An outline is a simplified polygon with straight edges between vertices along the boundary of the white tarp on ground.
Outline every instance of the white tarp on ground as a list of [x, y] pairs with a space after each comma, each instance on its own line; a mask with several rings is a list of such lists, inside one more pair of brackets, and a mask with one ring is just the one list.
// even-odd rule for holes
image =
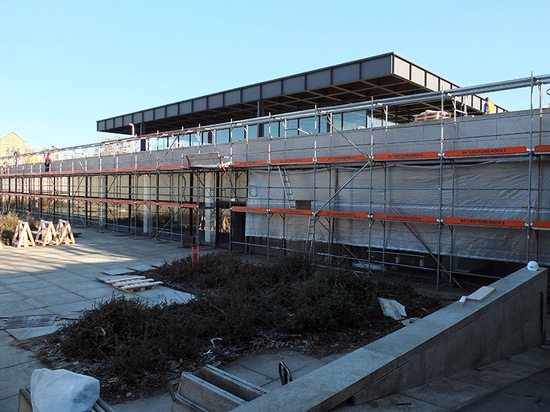
[[[550, 191], [550, 182], [530, 181], [525, 161], [502, 161], [470, 164], [445, 165], [440, 188], [440, 165], [403, 165], [395, 163], [365, 169], [355, 176], [357, 168], [320, 169], [316, 171], [287, 170], [288, 188], [284, 187], [284, 179], [278, 171], [250, 171], [247, 205], [253, 207], [294, 207], [290, 199], [307, 202], [313, 211], [326, 210], [350, 212], [398, 214], [441, 218], [452, 217], [531, 221], [528, 217], [529, 206], [539, 201], [538, 197]], [[472, 226], [456, 225], [452, 228], [444, 225], [440, 239], [437, 224], [374, 220], [369, 228], [369, 219], [352, 219], [319, 217], [315, 230], [316, 241], [328, 242], [331, 235], [334, 242], [360, 246], [384, 247], [392, 249], [426, 252], [418, 237], [435, 253], [500, 260], [515, 261], [525, 260], [528, 239], [526, 230], [522, 228]], [[308, 235], [309, 216], [273, 215], [269, 218], [264, 214], [248, 213], [246, 225], [246, 236], [252, 236], [306, 240]], [[541, 256], [540, 261], [550, 261], [550, 256]], [[539, 193], [537, 184], [545, 185]], [[532, 216], [532, 220], [549, 218]]]

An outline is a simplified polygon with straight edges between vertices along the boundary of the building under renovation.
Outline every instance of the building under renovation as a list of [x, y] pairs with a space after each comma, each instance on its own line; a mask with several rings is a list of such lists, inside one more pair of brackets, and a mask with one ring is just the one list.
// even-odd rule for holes
[[[179, 242], [184, 246], [198, 245], [272, 256], [307, 252], [317, 263], [349, 266], [362, 271], [379, 270], [412, 271], [432, 276], [435, 282], [450, 282], [454, 276], [500, 276], [505, 265], [524, 266], [529, 260], [550, 265], [550, 110], [542, 105], [550, 74], [462, 88], [393, 53], [377, 56], [97, 121], [97, 131], [113, 133], [113, 139], [95, 144], [59, 149], [49, 153], [53, 161], [49, 171], [44, 171], [44, 153], [24, 154], [15, 166], [8, 157], [0, 160], [8, 166], [0, 177], [2, 211], [12, 210], [38, 218], [70, 220], [71, 224]], [[485, 95], [515, 89], [528, 89], [531, 97], [522, 111], [508, 111], [497, 104], [491, 114], [483, 115]]]

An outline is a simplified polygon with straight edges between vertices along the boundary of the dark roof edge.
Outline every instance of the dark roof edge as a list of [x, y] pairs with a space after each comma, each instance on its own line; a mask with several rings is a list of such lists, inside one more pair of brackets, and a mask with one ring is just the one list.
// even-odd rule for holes
[[198, 99], [202, 99], [217, 95], [221, 93], [227, 93], [247, 88], [259, 86], [266, 83], [280, 81], [296, 77], [323, 71], [329, 69], [333, 69], [370, 60], [378, 59], [390, 56], [395, 58], [396, 57], [416, 66], [421, 67], [414, 63], [393, 52], [389, 52], [369, 57], [346, 62], [320, 68], [290, 75], [241, 86], [230, 89], [219, 91], [205, 95], [197, 96], [182, 100], [143, 109], [119, 115], [113, 116], [98, 120], [98, 122], [120, 117], [128, 116], [150, 110], [153, 110], [164, 107], [191, 101]]

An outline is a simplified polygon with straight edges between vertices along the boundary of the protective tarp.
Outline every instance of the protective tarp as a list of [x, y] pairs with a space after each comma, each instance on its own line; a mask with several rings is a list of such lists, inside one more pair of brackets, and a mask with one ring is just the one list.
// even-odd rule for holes
[[[528, 216], [530, 208], [550, 191], [549, 180], [531, 181], [526, 161], [494, 161], [496, 162], [458, 163], [451, 165], [405, 165], [391, 162], [385, 166], [368, 166], [362, 169], [346, 167], [328, 169], [272, 171], [250, 170], [247, 206], [274, 208], [309, 208], [315, 212], [322, 210], [331, 211], [432, 217], [436, 219], [455, 218], [511, 220], [527, 222], [544, 217]], [[512, 261], [524, 261], [529, 242], [525, 227], [501, 227], [457, 225], [450, 226], [433, 223], [422, 223], [319, 216], [315, 226], [315, 241], [328, 242], [412, 251], [426, 253], [426, 246], [431, 252], [465, 257]], [[283, 214], [272, 215], [247, 213], [246, 235], [284, 239], [311, 240], [311, 216]], [[549, 252], [540, 250], [539, 261], [550, 261]]]

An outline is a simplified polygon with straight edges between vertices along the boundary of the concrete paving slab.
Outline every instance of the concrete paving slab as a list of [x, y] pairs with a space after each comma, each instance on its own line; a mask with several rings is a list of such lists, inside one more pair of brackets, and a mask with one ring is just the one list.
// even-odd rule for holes
[[0, 312], [4, 316], [13, 316], [26, 313], [33, 310], [38, 308], [42, 308], [45, 306], [43, 303], [39, 302], [32, 298], [26, 298], [20, 295], [20, 300], [16, 301], [6, 302], [0, 302]]
[[249, 382], [268, 390], [271, 390], [267, 385], [275, 381], [278, 385], [276, 386], [281, 386], [278, 376], [276, 377], [271, 376], [267, 376], [253, 369], [244, 366], [237, 363], [232, 363], [231, 365], [221, 366], [219, 368], [225, 371], [241, 378]]
[[30, 290], [43, 288], [50, 287], [51, 283], [47, 281], [35, 278], [35, 281], [31, 282], [18, 283], [14, 283], [7, 286], [7, 289], [16, 292], [24, 292]]
[[[545, 368], [550, 367], [550, 346], [543, 346], [534, 349], [514, 356], [510, 358], [510, 360], [520, 362], [526, 364], [532, 365], [536, 367], [541, 369]], [[550, 327], [550, 316], [547, 323]], [[546, 336], [550, 339], [550, 333]]]
[[[272, 349], [240, 359], [236, 363], [242, 367], [255, 371], [274, 380], [279, 380], [278, 368], [279, 362], [283, 361], [291, 371], [293, 375], [311, 362], [312, 357], [307, 355], [284, 348], [282, 349]], [[251, 383], [259, 384], [251, 381]], [[226, 370], [222, 367], [220, 368]]]
[[7, 291], [0, 293], [0, 302], [5, 303], [12, 302], [16, 302], [21, 300], [21, 295], [18, 293], [14, 291], [9, 290], [7, 286], [3, 288]]
[[0, 380], [3, 384], [0, 387], [0, 410], [3, 411], [9, 412], [18, 410], [18, 393], [20, 388], [26, 387], [30, 387], [30, 379], [32, 372], [36, 369], [43, 367], [37, 359], [33, 357], [31, 353], [27, 351], [22, 351], [28, 354], [27, 358], [23, 360], [18, 359], [19, 362], [0, 369]]
[[494, 391], [524, 378], [529, 375], [540, 371], [540, 367], [510, 360], [503, 360], [492, 364], [483, 366], [478, 368], [453, 375], [452, 379], [481, 386], [489, 390]]
[[4, 330], [0, 330], [0, 346], [2, 349], [2, 354], [0, 357], [0, 371], [5, 368], [15, 365], [20, 364], [27, 362], [29, 358], [32, 354], [30, 352], [22, 350], [12, 345], [14, 339], [8, 332]]
[[58, 324], [55, 323], [49, 326], [29, 328], [7, 329], [7, 332], [14, 338], [21, 341], [38, 337], [48, 335], [55, 332], [58, 328]]
[[113, 269], [103, 270], [99, 273], [104, 274], [110, 276], [120, 276], [124, 275], [131, 274], [136, 271], [133, 270], [135, 269], [131, 269], [126, 267], [127, 268], [117, 268]]
[[128, 268], [130, 270], [140, 272], [144, 271], [148, 271], [153, 269], [155, 268], [151, 265], [147, 263], [137, 263], [135, 264], [129, 265]]
[[97, 281], [97, 277], [87, 276], [79, 276], [71, 275], [71, 282], [64, 281], [64, 283], [60, 283], [57, 281], [50, 283], [62, 288], [67, 291], [75, 293], [80, 293], [86, 290], [91, 289], [104, 287], [106, 291], [108, 289], [104, 286], [108, 286]]
[[43, 303], [46, 306], [54, 306], [69, 303], [75, 303], [86, 299], [76, 294], [69, 291], [64, 290], [61, 288], [52, 286], [50, 287], [39, 289], [22, 292], [22, 294], [35, 299], [39, 302]]
[[458, 407], [469, 403], [485, 394], [485, 389], [476, 385], [452, 379], [445, 378], [403, 391], [402, 393], [410, 397], [416, 398], [433, 405], [443, 408], [449, 408]]
[[405, 411], [412, 412], [442, 412], [447, 411], [450, 409], [440, 407], [418, 399], [401, 394], [390, 395], [390, 396], [366, 403], [362, 405], [347, 405], [336, 408], [333, 412], [350, 412], [373, 411], [396, 412], [401, 412]]
[[75, 265], [73, 270], [68, 270], [66, 269], [60, 270], [54, 273], [40, 274], [34, 275], [38, 278], [46, 281], [52, 284], [57, 285], [66, 286], [68, 282], [66, 281], [70, 278], [71, 283], [76, 282], [87, 280], [97, 273], [97, 270], [93, 270], [89, 269], [89, 265]]
[[151, 412], [164, 411], [168, 412], [172, 410], [172, 399], [169, 393], [166, 393], [148, 398], [132, 401], [125, 403], [109, 403], [117, 412], [126, 412], [147, 411]]
[[33, 284], [37, 279], [32, 275], [27, 273], [21, 272], [17, 272], [1, 277], [0, 281], [2, 285], [10, 285], [26, 283]]
[[461, 412], [499, 412], [512, 410], [517, 412], [550, 411], [550, 391], [548, 387], [548, 382], [550, 382], [550, 368], [538, 373], [479, 399], [457, 410]]

